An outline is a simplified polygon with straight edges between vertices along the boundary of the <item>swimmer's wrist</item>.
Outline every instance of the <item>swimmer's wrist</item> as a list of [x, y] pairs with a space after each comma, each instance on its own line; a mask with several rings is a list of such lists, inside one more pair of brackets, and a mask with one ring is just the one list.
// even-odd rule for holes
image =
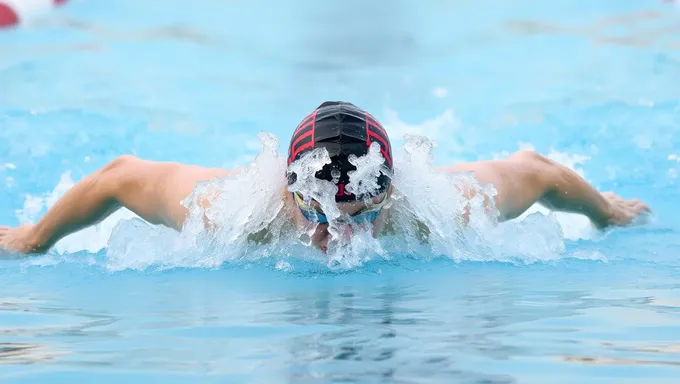
[[30, 230], [27, 235], [27, 239], [25, 239], [27, 248], [29, 249], [30, 253], [45, 253], [49, 248], [49, 239], [46, 239], [43, 233], [40, 229], [41, 228], [40, 223], [30, 228]]
[[603, 203], [599, 217], [595, 218], [592, 220], [598, 229], [603, 229], [608, 227], [612, 225], [614, 221], [613, 217], [614, 215], [612, 206], [610, 202], [605, 199]]

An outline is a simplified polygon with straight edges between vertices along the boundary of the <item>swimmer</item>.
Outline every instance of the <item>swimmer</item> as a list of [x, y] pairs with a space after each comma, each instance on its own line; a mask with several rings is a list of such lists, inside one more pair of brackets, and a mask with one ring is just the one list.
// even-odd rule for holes
[[[16, 228], [0, 227], [0, 248], [6, 251], [25, 254], [46, 253], [57, 241], [70, 234], [100, 222], [119, 208], [125, 207], [151, 224], [162, 225], [181, 231], [190, 211], [179, 203], [192, 193], [197, 183], [226, 177], [239, 171], [203, 167], [171, 162], [159, 162], [123, 155], [80, 181], [63, 195], [36, 224], [27, 224]], [[348, 102], [325, 102], [300, 122], [289, 141], [287, 176], [289, 186], [301, 176], [291, 170], [291, 165], [315, 148], [326, 148], [332, 161], [314, 174], [316, 178], [333, 181], [337, 187], [335, 201], [344, 218], [371, 223], [373, 235], [378, 236], [384, 226], [389, 225], [389, 202], [394, 190], [389, 175], [393, 168], [392, 150], [388, 134], [378, 120], [365, 111]], [[612, 193], [600, 193], [573, 171], [532, 151], [520, 151], [504, 159], [465, 163], [442, 167], [439, 171], [449, 173], [472, 172], [480, 185], [494, 185], [497, 195], [483, 196], [500, 222], [516, 218], [534, 204], [539, 203], [553, 210], [585, 214], [597, 228], [632, 225], [634, 218], [651, 211], [646, 204], [636, 199], [624, 199]], [[281, 197], [292, 216], [290, 224], [302, 227], [312, 222], [317, 226], [311, 238], [312, 245], [325, 251], [331, 236], [328, 229], [328, 219], [318, 203], [286, 188]], [[356, 168], [348, 160], [349, 155], [364, 156], [372, 145], [378, 144], [384, 163], [384, 171], [377, 179], [378, 189], [367, 198], [359, 198], [347, 190], [348, 173]], [[463, 197], [472, 198], [483, 190], [460, 188]], [[203, 199], [201, 204], [209, 208], [210, 199]]]

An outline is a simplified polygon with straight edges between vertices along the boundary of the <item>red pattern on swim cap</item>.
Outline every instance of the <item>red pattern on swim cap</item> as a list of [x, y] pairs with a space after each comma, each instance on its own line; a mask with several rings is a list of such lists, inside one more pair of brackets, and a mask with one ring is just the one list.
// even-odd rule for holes
[[380, 151], [388, 164], [389, 168], [393, 168], [391, 150], [391, 146], [389, 139], [385, 130], [379, 122], [372, 116], [365, 111], [366, 129], [367, 138], [366, 143], [369, 148], [372, 142], [377, 142], [381, 147]]
[[[314, 134], [316, 122], [316, 115], [318, 110], [315, 111], [302, 120], [302, 121], [295, 130], [291, 139], [291, 144], [289, 148], [288, 164], [291, 164], [299, 153], [309, 148], [314, 148]], [[310, 141], [303, 140], [308, 137], [312, 137]]]

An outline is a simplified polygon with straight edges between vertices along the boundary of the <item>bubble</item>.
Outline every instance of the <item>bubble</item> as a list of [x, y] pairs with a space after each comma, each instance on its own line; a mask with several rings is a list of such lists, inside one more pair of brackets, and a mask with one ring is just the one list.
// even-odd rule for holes
[[355, 155], [348, 156], [348, 161], [357, 168], [356, 170], [348, 172], [349, 182], [346, 187], [347, 191], [355, 195], [359, 199], [363, 199], [377, 195], [380, 188], [378, 181], [379, 175], [384, 174], [391, 176], [384, 164], [385, 160], [380, 151], [380, 145], [374, 141], [369, 148], [367, 155], [358, 157]]

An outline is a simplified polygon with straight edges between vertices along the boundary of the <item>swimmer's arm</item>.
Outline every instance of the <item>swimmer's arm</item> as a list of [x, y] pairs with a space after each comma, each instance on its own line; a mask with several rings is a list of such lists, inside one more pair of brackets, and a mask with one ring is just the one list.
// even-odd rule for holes
[[28, 250], [32, 253], [43, 253], [50, 249], [57, 241], [70, 234], [99, 223], [122, 206], [127, 207], [145, 220], [152, 223], [161, 223], [172, 226], [165, 218], [159, 203], [160, 198], [154, 187], [160, 181], [162, 172], [160, 168], [154, 169], [141, 160], [131, 156], [121, 156], [97, 171], [85, 177], [65, 193], [31, 229]]
[[[614, 225], [627, 225], [638, 215], [651, 211], [647, 205], [636, 199], [627, 200], [610, 193], [601, 193], [574, 171], [533, 151], [521, 151], [504, 160], [470, 163], [442, 168], [448, 172], [474, 172], [480, 184], [493, 184], [497, 192], [493, 202], [485, 194], [484, 205], [487, 209], [497, 209], [501, 220], [508, 220], [518, 217], [534, 204], [539, 203], [553, 210], [586, 215], [597, 227], [602, 228]], [[470, 199], [478, 193], [474, 188], [464, 187], [463, 194]], [[469, 216], [469, 209], [463, 214], [466, 222]]]
[[142, 160], [131, 156], [122, 156], [101, 169], [83, 179], [63, 195], [35, 226], [28, 232], [27, 246], [22, 251], [26, 253], [44, 253], [65, 236], [100, 222], [121, 207], [126, 207], [149, 223], [163, 225], [180, 230], [188, 212], [179, 202], [192, 191], [196, 182], [225, 175], [225, 171], [186, 166], [174, 163], [161, 163]]
[[651, 212], [650, 208], [644, 203], [637, 199], [624, 199], [612, 193], [602, 193], [572, 169], [532, 151], [520, 151], [506, 159], [500, 168], [504, 170], [505, 177], [516, 182], [502, 183], [506, 189], [504, 204], [510, 207], [509, 211], [513, 215], [521, 214], [534, 203], [539, 203], [552, 210], [557, 211], [581, 214], [589, 218], [594, 225], [601, 229], [612, 226], [622, 226], [631, 224], [638, 216]]
[[645, 203], [638, 199], [624, 199], [610, 192], [602, 193], [571, 169], [546, 159], [549, 165], [550, 173], [540, 173], [538, 179], [544, 181], [537, 188], [542, 194], [538, 202], [551, 210], [582, 214], [588, 217], [595, 226], [602, 229], [612, 226], [623, 226], [632, 224], [637, 217], [651, 213], [651, 209]]
[[471, 213], [471, 200], [482, 197], [481, 205], [487, 215], [499, 215], [500, 221], [516, 218], [527, 210], [531, 205], [538, 203], [551, 210], [558, 211], [585, 214], [598, 228], [607, 226], [612, 216], [610, 204], [602, 195], [574, 172], [564, 167], [556, 167], [552, 169], [548, 168], [539, 173], [534, 174], [525, 172], [516, 179], [523, 179], [523, 183], [506, 183], [496, 187], [502, 199], [493, 201], [488, 194], [483, 192], [472, 186], [464, 185], [456, 185], [457, 190], [467, 202], [462, 213], [462, 222], [468, 225]]

